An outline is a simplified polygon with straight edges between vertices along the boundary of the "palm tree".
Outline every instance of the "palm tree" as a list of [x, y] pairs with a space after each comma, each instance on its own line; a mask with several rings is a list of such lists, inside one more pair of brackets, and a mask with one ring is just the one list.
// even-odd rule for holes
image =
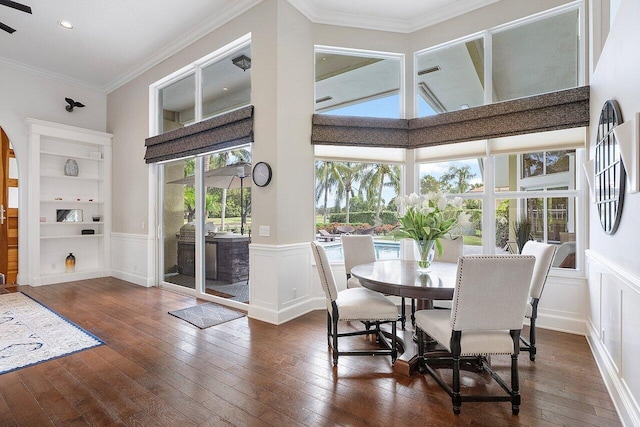
[[382, 223], [380, 216], [383, 201], [382, 192], [385, 187], [392, 188], [397, 195], [400, 190], [400, 167], [396, 165], [384, 164], [368, 164], [364, 172], [360, 186], [361, 193], [364, 188], [364, 191], [368, 200], [377, 200], [374, 220], [376, 225]]
[[328, 220], [328, 210], [327, 208], [329, 192], [335, 187], [336, 187], [339, 181], [338, 172], [333, 161], [317, 161], [315, 170], [316, 180], [315, 197], [316, 205], [322, 196], [324, 196], [323, 201], [323, 222], [326, 224]]
[[[251, 162], [251, 154], [249, 150], [245, 149], [239, 149], [237, 150], [227, 151], [213, 155], [211, 155], [209, 160], [207, 163], [209, 167], [208, 170], [220, 168], [228, 165], [231, 158], [232, 163], [243, 162]], [[221, 225], [220, 229], [223, 230], [225, 225], [227, 198], [227, 188], [222, 188], [220, 201], [221, 205]]]
[[338, 175], [337, 196], [337, 200], [341, 200], [344, 196], [345, 200], [345, 207], [346, 213], [345, 222], [349, 224], [350, 220], [349, 216], [350, 210], [350, 198], [354, 190], [354, 184], [358, 183], [362, 177], [366, 164], [364, 163], [342, 162], [335, 162], [334, 165]]
[[449, 167], [448, 171], [442, 175], [440, 179], [441, 185], [448, 189], [452, 193], [456, 193], [461, 194], [467, 192], [472, 187], [469, 181], [476, 176], [471, 171], [471, 167], [467, 165], [459, 167], [454, 165]]

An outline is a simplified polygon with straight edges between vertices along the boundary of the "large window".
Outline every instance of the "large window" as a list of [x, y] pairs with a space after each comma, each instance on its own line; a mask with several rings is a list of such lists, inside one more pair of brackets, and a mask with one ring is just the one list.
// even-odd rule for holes
[[250, 104], [251, 82], [251, 53], [250, 40], [247, 36], [224, 48], [219, 52], [215, 52], [170, 76], [157, 86], [157, 119], [158, 135], [179, 128], [246, 106]]
[[[532, 151], [461, 160], [451, 160], [421, 163], [419, 184], [422, 195], [433, 190], [462, 198], [467, 212], [471, 214], [471, 226], [463, 230], [464, 254], [483, 253], [518, 253], [526, 240], [534, 240], [557, 245], [557, 254], [552, 266], [556, 268], [575, 269], [579, 267], [576, 257], [576, 246], [579, 235], [578, 203], [580, 199], [580, 193], [576, 188], [576, 157], [581, 155], [581, 150], [569, 149], [565, 150]], [[489, 150], [505, 146], [488, 141]], [[545, 134], [539, 134], [539, 142], [544, 146]], [[485, 176], [485, 170], [493, 170], [491, 177]], [[494, 230], [491, 234], [485, 233], [490, 229]], [[488, 188], [486, 182], [492, 183]]]
[[[397, 209], [394, 200], [400, 193], [402, 168], [398, 165], [383, 163], [370, 163], [322, 160], [317, 160], [315, 168], [316, 172], [315, 189], [316, 211], [315, 215], [316, 231], [319, 237], [337, 235], [342, 233], [369, 234], [374, 236], [378, 258], [398, 258], [400, 254], [400, 246], [394, 239], [390, 232], [398, 223]], [[329, 255], [333, 261], [342, 257], [339, 243], [332, 245], [333, 237], [325, 237], [329, 244]]]
[[[164, 286], [233, 306], [249, 303], [249, 241], [251, 233], [251, 145], [240, 146], [195, 156], [185, 153], [183, 158], [161, 162], [158, 167], [159, 186], [158, 198], [161, 207], [159, 217], [161, 243], [158, 248], [160, 283]], [[151, 104], [155, 105], [156, 133], [160, 134], [177, 129], [250, 105], [251, 83], [251, 59], [250, 34], [228, 45], [168, 76], [151, 87]]]
[[316, 101], [316, 112], [325, 114], [370, 117], [401, 118], [401, 60], [399, 55], [393, 56], [375, 53], [365, 53], [325, 48], [316, 48], [315, 85]]
[[495, 102], [510, 100], [579, 86], [582, 80], [580, 64], [583, 60], [583, 47], [581, 29], [580, 4], [575, 2], [549, 12], [503, 26], [490, 29], [463, 39], [415, 53], [416, 101], [417, 117], [459, 110]]

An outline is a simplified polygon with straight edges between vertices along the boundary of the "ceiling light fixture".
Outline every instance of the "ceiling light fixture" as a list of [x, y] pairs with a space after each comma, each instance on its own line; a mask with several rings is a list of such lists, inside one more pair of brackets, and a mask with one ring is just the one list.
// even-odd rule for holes
[[439, 65], [437, 65], [432, 67], [418, 71], [418, 74], [419, 76], [438, 71], [441, 69]]
[[66, 21], [58, 21], [58, 24], [64, 28], [67, 29], [71, 29], [75, 28], [73, 26], [70, 22]]
[[233, 64], [240, 68], [244, 71], [251, 68], [251, 58], [248, 57], [244, 55], [242, 55], [232, 59]]

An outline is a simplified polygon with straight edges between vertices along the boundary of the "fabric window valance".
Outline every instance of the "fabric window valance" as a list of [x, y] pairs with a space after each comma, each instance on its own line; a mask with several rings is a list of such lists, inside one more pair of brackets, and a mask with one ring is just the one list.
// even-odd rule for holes
[[154, 137], [146, 138], [145, 143], [146, 148], [145, 159], [146, 163], [153, 163], [178, 158], [196, 155], [216, 150], [224, 149], [248, 143], [253, 141], [253, 106], [247, 106], [183, 128], [173, 130]]
[[332, 145], [370, 147], [418, 148], [527, 134], [589, 126], [589, 85], [514, 100], [497, 103], [415, 119], [383, 119], [363, 117], [349, 117], [318, 115], [313, 115], [311, 143], [315, 145]]

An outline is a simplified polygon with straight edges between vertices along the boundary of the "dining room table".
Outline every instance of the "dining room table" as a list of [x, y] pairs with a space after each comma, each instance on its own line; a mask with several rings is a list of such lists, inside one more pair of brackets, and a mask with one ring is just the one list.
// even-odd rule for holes
[[[352, 268], [351, 275], [359, 279], [361, 284], [366, 288], [389, 295], [417, 299], [417, 309], [434, 309], [433, 302], [439, 300], [452, 300], [454, 292], [457, 274], [457, 263], [443, 262], [433, 262], [426, 272], [419, 271], [416, 261], [395, 260], [380, 260], [365, 264], [358, 265]], [[408, 322], [406, 329], [398, 329], [399, 352], [403, 352], [398, 357], [394, 365], [394, 372], [409, 376], [417, 365], [417, 345], [414, 339], [415, 332]]]

